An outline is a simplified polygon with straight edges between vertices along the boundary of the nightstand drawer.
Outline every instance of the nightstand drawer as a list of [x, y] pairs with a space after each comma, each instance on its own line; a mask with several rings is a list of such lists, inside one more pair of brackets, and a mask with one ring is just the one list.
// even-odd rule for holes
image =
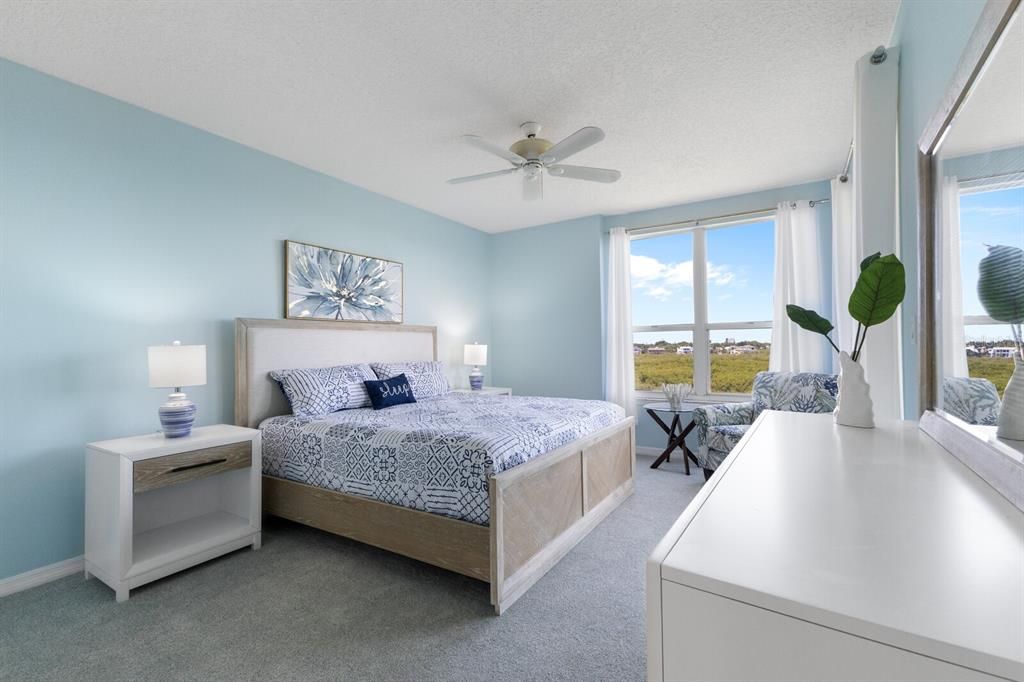
[[134, 494], [208, 476], [226, 471], [250, 467], [252, 459], [252, 443], [247, 441], [134, 462], [133, 472]]

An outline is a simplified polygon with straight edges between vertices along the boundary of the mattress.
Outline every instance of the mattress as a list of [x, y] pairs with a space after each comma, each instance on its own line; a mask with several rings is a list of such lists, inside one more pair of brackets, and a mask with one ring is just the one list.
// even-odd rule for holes
[[315, 418], [288, 416], [271, 417], [261, 423], [263, 470], [268, 475], [485, 525], [490, 521], [488, 478], [624, 419], [623, 408], [607, 402], [558, 398], [490, 396], [455, 392], [378, 411], [367, 408], [345, 410]]

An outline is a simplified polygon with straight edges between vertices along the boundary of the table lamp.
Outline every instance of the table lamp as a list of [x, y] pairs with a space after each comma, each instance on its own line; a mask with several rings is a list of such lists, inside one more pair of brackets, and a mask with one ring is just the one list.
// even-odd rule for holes
[[196, 407], [180, 389], [185, 386], [206, 385], [206, 345], [181, 345], [180, 341], [174, 341], [172, 345], [148, 346], [149, 386], [155, 388], [173, 388], [174, 392], [170, 393], [167, 401], [159, 407], [158, 413], [164, 435], [168, 438], [184, 437], [190, 434], [197, 411]]
[[485, 366], [487, 362], [487, 345], [473, 343], [475, 344], [465, 344], [464, 349], [464, 364], [474, 366], [469, 376], [470, 382], [470, 386], [472, 390], [481, 390], [483, 386], [483, 375], [480, 370], [480, 366]]

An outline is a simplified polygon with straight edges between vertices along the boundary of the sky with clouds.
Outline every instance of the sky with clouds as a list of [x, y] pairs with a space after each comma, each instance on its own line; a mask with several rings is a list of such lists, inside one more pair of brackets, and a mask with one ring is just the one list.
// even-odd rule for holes
[[[753, 223], [707, 230], [707, 239], [709, 296], [708, 304], [709, 322], [771, 320], [772, 286], [774, 261], [774, 220], [764, 220]], [[674, 234], [633, 240], [631, 244], [631, 265], [634, 325], [693, 323], [693, 236], [688, 231]], [[642, 342], [691, 340], [691, 333], [638, 335], [636, 340]], [[730, 336], [769, 341], [770, 331], [760, 332], [715, 332], [713, 338]]]

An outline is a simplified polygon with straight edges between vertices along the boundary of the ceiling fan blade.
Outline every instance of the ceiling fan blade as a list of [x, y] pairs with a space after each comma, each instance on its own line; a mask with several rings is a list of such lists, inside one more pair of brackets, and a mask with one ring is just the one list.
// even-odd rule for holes
[[568, 165], [555, 165], [547, 167], [549, 172], [552, 176], [605, 183], [614, 183], [621, 177], [621, 173], [616, 170], [599, 168]]
[[465, 142], [477, 148], [500, 157], [506, 160], [516, 166], [519, 166], [526, 162], [526, 159], [506, 149], [475, 135], [465, 135], [461, 137]]
[[517, 168], [511, 168], [490, 172], [480, 174], [449, 179], [446, 183], [450, 184], [458, 184], [495, 177], [501, 176], [514, 173], [520, 169]]
[[523, 198], [527, 201], [533, 201], [542, 199], [543, 195], [543, 181], [541, 172], [531, 176], [524, 176], [523, 183]]
[[541, 161], [546, 164], [554, 164], [603, 140], [605, 136], [600, 128], [590, 126], [582, 128], [556, 144], [546, 151], [541, 157]]

